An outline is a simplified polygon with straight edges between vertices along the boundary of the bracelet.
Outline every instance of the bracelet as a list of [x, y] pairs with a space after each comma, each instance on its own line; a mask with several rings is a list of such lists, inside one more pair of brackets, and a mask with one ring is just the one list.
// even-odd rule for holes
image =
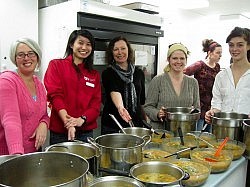
[[81, 124], [83, 125], [86, 124], [87, 120], [87, 117], [85, 116], [81, 116], [81, 118], [85, 121]]

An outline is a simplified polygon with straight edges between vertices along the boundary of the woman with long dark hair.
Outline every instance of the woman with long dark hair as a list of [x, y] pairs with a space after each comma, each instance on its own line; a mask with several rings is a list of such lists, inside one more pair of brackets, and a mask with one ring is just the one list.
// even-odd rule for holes
[[96, 70], [93, 70], [93, 58], [95, 43], [94, 38], [90, 32], [86, 30], [74, 30], [69, 37], [67, 45], [64, 59], [55, 59], [51, 61], [45, 74], [44, 81], [47, 92], [48, 99], [52, 107], [50, 121], [50, 144], [53, 144], [75, 139], [87, 142], [87, 137], [93, 137], [93, 129], [97, 128], [97, 121], [100, 111], [101, 98], [100, 75]]

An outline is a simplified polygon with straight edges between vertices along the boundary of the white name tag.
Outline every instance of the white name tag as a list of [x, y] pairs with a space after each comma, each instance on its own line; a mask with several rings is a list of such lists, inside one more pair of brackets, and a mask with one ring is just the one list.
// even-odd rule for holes
[[88, 82], [87, 82], [86, 81], [86, 85], [93, 88], [96, 86], [92, 83]]

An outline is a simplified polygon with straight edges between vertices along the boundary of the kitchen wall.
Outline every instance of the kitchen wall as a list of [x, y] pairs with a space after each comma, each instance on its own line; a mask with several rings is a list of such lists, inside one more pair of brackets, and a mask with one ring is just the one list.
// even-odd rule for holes
[[164, 18], [163, 29], [165, 33], [165, 37], [161, 38], [160, 57], [160, 62], [159, 66], [158, 73], [161, 73], [163, 68], [166, 64], [166, 55], [169, 44], [176, 42], [180, 42], [187, 46], [191, 53], [188, 59], [188, 65], [198, 60], [204, 59], [206, 54], [202, 52], [202, 47], [201, 43], [204, 38], [213, 39], [221, 44], [223, 48], [222, 59], [221, 57], [220, 63], [222, 68], [227, 67], [229, 64], [230, 55], [228, 51], [228, 46], [225, 41], [231, 30], [236, 26], [245, 27], [249, 27], [250, 23], [249, 19], [242, 17], [237, 18], [237, 16], [223, 20], [219, 20], [219, 15], [209, 16], [204, 16], [193, 13], [187, 10], [179, 10], [174, 10], [164, 11], [160, 13]]
[[[203, 16], [187, 10], [182, 10], [169, 7], [161, 6], [160, 13], [164, 20], [162, 28], [165, 32], [165, 36], [160, 39], [160, 52], [158, 69], [157, 73], [161, 73], [163, 68], [166, 64], [166, 56], [168, 45], [174, 42], [181, 42], [187, 46], [191, 52], [187, 63], [190, 64], [205, 57], [205, 55], [202, 51], [201, 41], [206, 38], [211, 38], [222, 44], [223, 48], [223, 55], [220, 62], [223, 67], [228, 67], [230, 56], [228, 52], [228, 47], [225, 42], [225, 40], [230, 31], [236, 26], [249, 27], [249, 19], [244, 18], [236, 19], [220, 20], [218, 15], [216, 16]], [[30, 37], [38, 41], [38, 6], [38, 2], [33, 0], [10, 0], [8, 1], [1, 1], [0, 6], [0, 21], [1, 25], [0, 34], [0, 71], [7, 69], [13, 69], [16, 67], [9, 61], [9, 49], [11, 42], [20, 37]], [[42, 68], [46, 70], [46, 67]]]
[[34, 0], [10, 0], [6, 1], [0, 1], [0, 21], [1, 25], [0, 34], [0, 72], [6, 69], [10, 69], [12, 70], [16, 68], [11, 62], [9, 58], [9, 51], [11, 43], [17, 39], [21, 37], [28, 37], [38, 41], [38, 1]]

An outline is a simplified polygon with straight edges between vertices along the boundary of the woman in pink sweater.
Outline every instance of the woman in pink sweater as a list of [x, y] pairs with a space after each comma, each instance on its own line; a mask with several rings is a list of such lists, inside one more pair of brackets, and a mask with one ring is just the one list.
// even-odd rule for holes
[[49, 118], [47, 112], [46, 92], [42, 83], [34, 74], [35, 69], [41, 64], [41, 52], [40, 48], [36, 42], [27, 38], [22, 38], [13, 43], [10, 50], [10, 58], [17, 68], [17, 72], [7, 71], [0, 74], [0, 151], [0, 155], [17, 154], [23, 154], [38, 151], [45, 142], [49, 123]]

